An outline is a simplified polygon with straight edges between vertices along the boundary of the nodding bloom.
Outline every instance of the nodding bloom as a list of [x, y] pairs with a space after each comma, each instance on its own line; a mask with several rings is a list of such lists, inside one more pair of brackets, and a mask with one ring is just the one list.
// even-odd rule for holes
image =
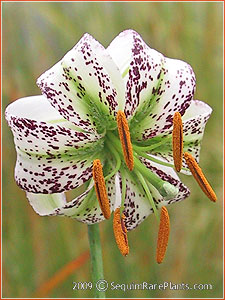
[[[191, 67], [183, 61], [164, 57], [161, 53], [148, 47], [139, 34], [132, 30], [126, 30], [118, 35], [106, 49], [89, 34], [85, 34], [75, 46], [56, 64], [38, 78], [37, 83], [43, 95], [26, 97], [18, 100], [9, 105], [6, 110], [6, 118], [14, 136], [17, 155], [15, 178], [18, 185], [24, 190], [30, 203], [36, 212], [42, 216], [68, 216], [88, 224], [93, 224], [109, 218], [114, 211], [113, 228], [116, 242], [122, 254], [126, 256], [129, 252], [127, 232], [135, 228], [153, 212], [160, 222], [157, 249], [157, 262], [162, 262], [168, 241], [169, 233], [169, 217], [166, 206], [189, 197], [189, 190], [179, 179], [176, 171], [193, 175], [206, 195], [212, 200], [216, 201], [216, 196], [198, 165], [200, 145], [206, 123], [212, 111], [208, 105], [193, 98], [195, 90], [195, 76]], [[64, 192], [80, 188], [76, 198], [68, 202]]]

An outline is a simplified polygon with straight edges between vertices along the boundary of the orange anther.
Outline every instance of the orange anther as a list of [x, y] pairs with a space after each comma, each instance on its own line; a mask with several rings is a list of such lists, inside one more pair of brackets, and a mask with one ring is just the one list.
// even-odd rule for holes
[[189, 168], [192, 174], [196, 180], [202, 190], [211, 201], [216, 202], [217, 198], [215, 193], [207, 180], [204, 175], [201, 169], [198, 164], [194, 158], [190, 153], [186, 152], [184, 153], [184, 157]]
[[125, 160], [126, 164], [130, 171], [132, 171], [134, 166], [133, 152], [132, 147], [130, 136], [129, 128], [127, 120], [125, 115], [123, 111], [118, 111], [117, 116], [117, 122], [119, 135], [122, 147]]
[[180, 172], [182, 165], [183, 147], [183, 128], [181, 116], [179, 112], [177, 112], [174, 114], [173, 123], [172, 144], [173, 148], [173, 153], [174, 165], [177, 172]]
[[93, 163], [93, 176], [97, 198], [99, 202], [100, 207], [105, 218], [108, 219], [110, 218], [110, 214], [111, 214], [110, 210], [110, 206], [107, 194], [104, 177], [103, 174], [102, 167], [101, 163], [99, 159], [95, 159]]
[[164, 259], [168, 243], [169, 236], [170, 230], [170, 224], [169, 215], [167, 210], [166, 207], [163, 206], [161, 210], [160, 221], [159, 229], [158, 233], [157, 250], [157, 255], [156, 257], [157, 263], [162, 263], [163, 259]]
[[122, 218], [120, 215], [120, 210], [121, 209], [117, 208], [114, 213], [113, 226], [115, 239], [118, 247], [122, 255], [127, 256], [129, 253], [129, 248], [127, 235], [127, 231], [124, 221], [125, 216], [122, 213]]

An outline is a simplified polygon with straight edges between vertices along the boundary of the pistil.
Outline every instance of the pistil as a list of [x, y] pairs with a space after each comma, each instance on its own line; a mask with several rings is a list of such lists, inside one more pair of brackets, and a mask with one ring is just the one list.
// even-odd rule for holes
[[172, 142], [173, 148], [173, 153], [174, 165], [177, 172], [181, 172], [180, 171], [182, 167], [183, 146], [183, 128], [181, 116], [179, 112], [177, 112], [174, 114], [173, 123]]
[[117, 114], [117, 122], [119, 135], [122, 147], [125, 160], [127, 166], [130, 171], [132, 171], [134, 166], [133, 153], [133, 151], [130, 137], [130, 133], [128, 123], [125, 115], [124, 112], [119, 110]]
[[167, 210], [166, 207], [163, 206], [161, 210], [160, 218], [160, 222], [158, 234], [157, 249], [156, 257], [157, 263], [162, 263], [163, 259], [164, 259], [168, 243], [169, 236], [170, 230], [170, 224], [169, 215]]
[[107, 194], [105, 182], [101, 163], [99, 159], [95, 159], [93, 163], [93, 176], [97, 198], [99, 202], [100, 207], [105, 218], [108, 219], [110, 218], [110, 214], [111, 214], [110, 210], [110, 206], [109, 201]]
[[123, 256], [127, 256], [129, 253], [129, 248], [127, 234], [127, 230], [125, 225], [124, 222], [125, 217], [124, 214], [120, 215], [120, 208], [117, 208], [114, 213], [113, 226], [114, 234], [117, 245], [120, 251]]
[[198, 164], [194, 158], [190, 153], [186, 152], [184, 153], [184, 157], [189, 168], [193, 176], [196, 180], [202, 190], [211, 201], [216, 202], [217, 198], [216, 194], [215, 193], [207, 180]]

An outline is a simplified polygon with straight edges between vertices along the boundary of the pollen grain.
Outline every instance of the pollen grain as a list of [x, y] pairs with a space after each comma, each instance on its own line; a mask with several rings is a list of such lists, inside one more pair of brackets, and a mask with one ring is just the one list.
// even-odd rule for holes
[[182, 167], [183, 145], [183, 128], [181, 116], [179, 112], [175, 112], [173, 120], [173, 126], [172, 139], [173, 153], [174, 165], [177, 172], [181, 172], [180, 171]]
[[160, 219], [159, 229], [158, 234], [157, 246], [157, 250], [156, 257], [157, 263], [162, 263], [163, 259], [164, 259], [168, 243], [169, 236], [170, 230], [170, 224], [169, 215], [167, 210], [166, 207], [163, 206], [161, 210]]
[[199, 185], [202, 190], [211, 201], [215, 202], [217, 201], [217, 197], [215, 193], [207, 180], [198, 164], [194, 158], [190, 153], [186, 152], [184, 153], [184, 157], [189, 168], [193, 176]]
[[125, 160], [127, 166], [130, 171], [132, 171], [134, 166], [134, 161], [133, 154], [132, 145], [130, 137], [130, 133], [128, 123], [125, 115], [124, 112], [119, 110], [117, 114], [117, 122], [119, 135], [122, 147]]
[[110, 206], [109, 201], [107, 194], [105, 182], [101, 163], [99, 159], [95, 159], [93, 163], [93, 176], [97, 198], [99, 202], [100, 207], [105, 218], [108, 219], [110, 218], [110, 214], [111, 214], [110, 210]]
[[114, 213], [113, 223], [113, 227], [115, 239], [118, 247], [120, 251], [123, 256], [127, 256], [129, 253], [129, 248], [127, 235], [127, 231], [126, 227], [124, 223], [124, 219], [125, 217], [123, 213], [121, 217], [120, 214], [120, 208], [117, 208]]

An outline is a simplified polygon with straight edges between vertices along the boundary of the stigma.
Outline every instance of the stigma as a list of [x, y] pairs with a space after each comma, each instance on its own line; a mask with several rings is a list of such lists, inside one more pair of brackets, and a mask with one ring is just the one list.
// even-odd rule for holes
[[117, 114], [117, 123], [120, 141], [121, 143], [124, 156], [126, 164], [129, 170], [132, 171], [134, 167], [134, 162], [132, 145], [130, 137], [130, 133], [128, 123], [125, 115], [124, 112], [119, 110]]
[[95, 159], [93, 163], [93, 176], [96, 194], [101, 210], [105, 219], [109, 219], [110, 217], [111, 212], [110, 211], [110, 207], [109, 200], [107, 194], [105, 182], [101, 163], [99, 159]]

